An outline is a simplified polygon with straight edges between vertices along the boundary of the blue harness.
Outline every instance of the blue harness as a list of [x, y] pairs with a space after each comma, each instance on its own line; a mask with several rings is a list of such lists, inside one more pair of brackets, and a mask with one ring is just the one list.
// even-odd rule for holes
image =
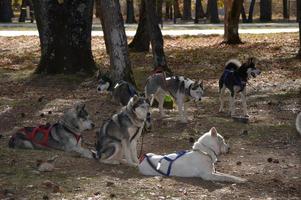
[[158, 165], [160, 165], [163, 159], [164, 160], [165, 160], [169, 162], [168, 168], [166, 173], [163, 172], [159, 169], [157, 169], [157, 166], [156, 166], [151, 162], [150, 157], [152, 156], [148, 156], [145, 154], [144, 156], [149, 164], [152, 168], [154, 170], [164, 176], [170, 176], [170, 173], [172, 168], [172, 164], [179, 158], [186, 154], [188, 152], [185, 150], [177, 152], [176, 151], [177, 156], [173, 159], [170, 158], [166, 156], [164, 156], [159, 160]]
[[222, 75], [221, 79], [226, 86], [232, 85], [233, 83], [233, 85], [238, 86], [241, 88], [239, 91], [240, 92], [245, 88], [246, 84], [246, 82], [242, 81], [238, 74], [236, 72], [235, 74], [233, 70], [230, 70], [226, 69]]

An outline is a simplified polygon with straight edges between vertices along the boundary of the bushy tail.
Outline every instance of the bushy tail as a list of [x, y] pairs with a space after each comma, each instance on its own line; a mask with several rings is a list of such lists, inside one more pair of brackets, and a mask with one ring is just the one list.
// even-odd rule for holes
[[242, 64], [236, 59], [230, 59], [225, 65], [225, 69], [230, 70], [237, 70]]
[[301, 112], [297, 115], [296, 122], [296, 128], [300, 135], [301, 135]]

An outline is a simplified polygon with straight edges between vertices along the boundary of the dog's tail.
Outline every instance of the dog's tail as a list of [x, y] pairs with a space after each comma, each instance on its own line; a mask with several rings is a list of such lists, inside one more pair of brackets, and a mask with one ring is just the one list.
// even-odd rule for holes
[[297, 115], [296, 122], [296, 128], [300, 135], [301, 135], [301, 112]]
[[225, 69], [230, 70], [236, 70], [242, 65], [241, 62], [236, 59], [230, 59], [230, 60], [226, 62], [225, 67]]

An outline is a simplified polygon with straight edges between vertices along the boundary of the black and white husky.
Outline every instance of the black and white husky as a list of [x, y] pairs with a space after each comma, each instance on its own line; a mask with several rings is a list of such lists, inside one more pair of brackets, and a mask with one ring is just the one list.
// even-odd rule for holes
[[163, 109], [164, 97], [167, 95], [171, 95], [175, 101], [177, 105], [179, 111], [180, 117], [182, 122], [187, 122], [186, 108], [184, 103], [186, 97], [190, 97], [196, 101], [201, 100], [203, 93], [203, 83], [199, 81], [198, 82], [181, 76], [177, 76], [165, 77], [164, 73], [157, 73], [150, 76], [147, 81], [145, 88], [145, 94], [146, 98], [150, 99], [151, 106], [155, 98], [159, 104], [159, 109], [162, 118], [165, 114]]
[[121, 80], [117, 82], [114, 83], [109, 77], [107, 74], [105, 74], [100, 76], [99, 83], [97, 87], [97, 90], [99, 93], [110, 92], [113, 97], [113, 98], [115, 101], [123, 106], [127, 105], [131, 97], [138, 94], [134, 86], [131, 84], [125, 81]]
[[42, 125], [35, 127], [26, 127], [17, 131], [9, 140], [9, 147], [12, 148], [40, 149], [55, 149], [70, 152], [74, 152], [78, 153], [82, 156], [88, 158], [93, 158], [91, 150], [86, 149], [81, 146], [82, 137], [81, 132], [87, 130], [92, 130], [95, 126], [91, 120], [90, 120], [88, 112], [85, 109], [85, 105], [83, 104], [71, 109], [64, 113], [63, 117], [58, 122], [53, 125]]
[[253, 58], [249, 58], [247, 62], [242, 64], [237, 60], [236, 59], [232, 59], [227, 62], [223, 73], [219, 80], [220, 100], [220, 107], [219, 112], [223, 112], [224, 110], [224, 94], [227, 87], [230, 91], [231, 95], [230, 102], [230, 112], [231, 116], [235, 116], [235, 109], [234, 107], [235, 97], [239, 92], [241, 95], [243, 107], [243, 113], [246, 117], [247, 116], [246, 89], [246, 82], [247, 84], [249, 78], [253, 77], [254, 78], [261, 73], [261, 71], [255, 67], [255, 59]]
[[125, 105], [118, 114], [114, 114], [111, 119], [104, 123], [97, 134], [96, 151], [94, 155], [96, 159], [100, 159], [100, 162], [111, 164], [118, 164], [123, 163], [127, 164], [131, 166], [137, 166], [139, 162], [137, 154], [137, 141], [140, 137], [144, 126], [150, 127], [149, 101], [143, 97], [139, 97], [135, 95], [135, 96], [131, 98], [126, 107]]

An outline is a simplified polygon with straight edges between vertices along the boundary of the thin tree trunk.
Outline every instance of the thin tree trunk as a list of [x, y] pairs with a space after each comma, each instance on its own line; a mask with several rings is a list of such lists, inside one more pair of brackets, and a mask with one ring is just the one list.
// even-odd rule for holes
[[129, 58], [127, 42], [122, 14], [121, 15], [119, 0], [100, 0], [100, 13], [102, 13], [102, 17], [103, 23], [106, 29], [107, 30], [103, 33], [107, 34], [107, 40], [109, 44], [110, 48], [109, 52], [110, 58], [110, 62], [111, 74], [114, 81], [124, 80], [129, 82], [135, 85], [133, 74], [131, 68], [131, 64]]
[[35, 72], [40, 73], [45, 73], [49, 74], [60, 73], [76, 73], [82, 71], [91, 73], [96, 69], [91, 50], [91, 34], [93, 5], [93, 0], [65, 0], [61, 5], [58, 1], [48, 0], [34, 0], [34, 8], [36, 16], [37, 26], [39, 33], [41, 48], [41, 57], [39, 65]]
[[242, 19], [243, 23], [246, 23], [247, 21], [246, 13], [245, 10], [244, 5], [243, 3], [241, 11]]
[[162, 20], [163, 17], [162, 14], [163, 0], [156, 0], [158, 1], [153, 3], [155, 3], [155, 9], [156, 7], [155, 12], [157, 12], [157, 17], [158, 23], [162, 24], [163, 21]]
[[170, 1], [166, 1], [165, 4], [165, 19], [169, 20], [170, 18], [170, 9], [172, 5]]
[[210, 20], [210, 23], [220, 23], [219, 17], [218, 14], [217, 0], [208, 0], [208, 6], [207, 4], [208, 10], [207, 14]]
[[150, 38], [147, 26], [146, 10], [145, 5], [145, 1], [143, 0], [141, 0], [139, 15], [139, 21], [136, 33], [132, 41], [129, 45], [129, 48], [134, 51], [137, 52], [148, 52], [149, 50], [150, 42]]
[[260, 21], [263, 22], [268, 22], [272, 20], [272, 0], [260, 0]]
[[174, 12], [174, 17], [177, 18], [182, 18], [182, 17], [179, 6], [179, 1], [178, 0], [174, 0], [173, 2]]
[[153, 0], [144, 0], [147, 10], [146, 14], [148, 31], [150, 35], [150, 39], [151, 43], [153, 56], [154, 60], [154, 68], [155, 70], [159, 69], [171, 73], [171, 70], [168, 68], [164, 52], [163, 46], [163, 37], [160, 29], [156, 19], [157, 19], [154, 2]]
[[253, 14], [256, 0], [251, 0], [249, 11], [248, 18], [248, 23], [252, 23], [253, 21]]
[[283, 18], [286, 20], [290, 19], [289, 18], [288, 5], [288, 1], [287, 0], [283, 0]]
[[4, 22], [7, 23], [12, 22], [11, 17], [12, 19], [12, 1], [10, 0], [1, 0], [0, 3], [0, 22]]
[[195, 24], [199, 23], [199, 19], [201, 16], [201, 8], [202, 4], [201, 6], [201, 0], [195, 0], [195, 17], [194, 22]]
[[243, 0], [225, 0], [225, 11], [224, 30], [224, 42], [228, 44], [237, 44], [241, 43], [238, 32], [239, 24], [239, 19], [241, 8], [242, 8]]
[[131, 23], [136, 23], [134, 11], [134, 4], [133, 0], [128, 0], [126, 1], [127, 9], [127, 14], [126, 23], [133, 24]]
[[185, 20], [190, 20], [192, 19], [191, 10], [191, 0], [184, 0], [183, 5], [183, 15], [182, 19]]

